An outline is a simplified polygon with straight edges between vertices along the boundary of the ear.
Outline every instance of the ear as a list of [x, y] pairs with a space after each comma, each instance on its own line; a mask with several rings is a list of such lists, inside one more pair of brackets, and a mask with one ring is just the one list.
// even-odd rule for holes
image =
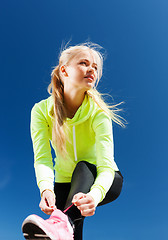
[[66, 71], [66, 66], [64, 65], [63, 64], [60, 68], [61, 74], [63, 74], [63, 76], [67, 77], [68, 75]]

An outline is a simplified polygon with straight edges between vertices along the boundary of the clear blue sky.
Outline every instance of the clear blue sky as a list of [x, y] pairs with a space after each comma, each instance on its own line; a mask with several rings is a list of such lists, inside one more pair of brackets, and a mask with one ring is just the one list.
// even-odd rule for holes
[[102, 240], [168, 240], [167, 228], [168, 224], [167, 209], [168, 195], [167, 186], [168, 180], [167, 176], [168, 162], [167, 146], [168, 142], [168, 109], [167, 105], [168, 73], [168, 0], [162, 0], [126, 0], [82, 1], [72, 0], [57, 1], [31, 0], [27, 1], [23, 0], [12, 1], [8, 0], [1, 2], [0, 17], [1, 26], [0, 49], [0, 76], [1, 80], [0, 107], [1, 116], [0, 121], [1, 130], [0, 139], [1, 154], [0, 159], [1, 166], [0, 171], [0, 238], [4, 240], [22, 240], [21, 227], [22, 222], [27, 215], [35, 213], [45, 217], [38, 207], [40, 196], [36, 184], [33, 166], [33, 152], [29, 129], [31, 108], [35, 103], [49, 96], [46, 90], [49, 83], [52, 67], [57, 64], [58, 55], [62, 43], [72, 39], [71, 44], [82, 43], [88, 39], [103, 46], [107, 52], [107, 56], [104, 66], [104, 74], [99, 87], [100, 92], [112, 94], [115, 103], [125, 100], [124, 109], [124, 116], [129, 123], [126, 130], [114, 125], [115, 153], [115, 159], [124, 177], [124, 184], [122, 194], [118, 200], [108, 205], [98, 208], [96, 214], [85, 221], [84, 240], [97, 239]]

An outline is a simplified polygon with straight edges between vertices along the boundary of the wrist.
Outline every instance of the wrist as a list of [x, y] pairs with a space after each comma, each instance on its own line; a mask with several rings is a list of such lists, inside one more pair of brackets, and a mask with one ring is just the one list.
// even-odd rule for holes
[[42, 198], [43, 193], [47, 191], [49, 191], [53, 193], [53, 194], [55, 198], [55, 193], [50, 189], [46, 189], [42, 191], [41, 196]]
[[100, 201], [101, 203], [102, 194], [100, 190], [101, 189], [95, 188], [94, 188], [87, 194], [90, 196], [94, 199], [95, 206], [96, 208], [99, 203]]
[[94, 197], [93, 198], [92, 194], [88, 193], [86, 195], [90, 197], [93, 201], [96, 208], [96, 203]]

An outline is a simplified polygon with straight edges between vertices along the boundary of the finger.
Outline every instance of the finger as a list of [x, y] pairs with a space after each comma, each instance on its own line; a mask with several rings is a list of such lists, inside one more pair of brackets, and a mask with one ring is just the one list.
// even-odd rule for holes
[[41, 210], [45, 213], [49, 215], [53, 212], [54, 209], [48, 206], [48, 205], [44, 199], [41, 199], [39, 206]]
[[48, 206], [51, 207], [55, 207], [55, 195], [52, 191], [48, 190], [45, 190], [42, 195], [42, 199], [45, 199]]
[[48, 215], [51, 215], [53, 211], [53, 209], [51, 210], [47, 209], [49, 210], [46, 209], [42, 211], [44, 212], [44, 213]]
[[95, 211], [95, 205], [92, 203], [88, 204], [83, 204], [79, 206], [76, 207], [81, 211], [89, 210], [93, 211], [91, 210]]
[[83, 216], [90, 216], [94, 215], [95, 211], [95, 209], [96, 209], [94, 204], [92, 203], [93, 204], [89, 204], [81, 205], [79, 208], [80, 211]]
[[87, 204], [93, 204], [94, 206], [94, 204], [93, 200], [89, 198], [86, 196], [85, 196], [81, 198], [77, 201], [76, 202], [76, 206], [79, 206]]
[[46, 203], [44, 199], [42, 198], [40, 202], [39, 206], [41, 209], [45, 207]]
[[85, 210], [81, 210], [81, 215], [86, 217], [89, 216], [93, 216], [95, 213], [95, 209], [83, 209]]
[[81, 193], [76, 193], [78, 194], [75, 194], [72, 200], [72, 204], [73, 202], [75, 204], [79, 199], [83, 198], [85, 194]]
[[55, 208], [55, 199], [54, 195], [51, 195], [47, 197], [47, 202], [49, 207], [54, 208]]
[[82, 193], [78, 193], [76, 194], [75, 194], [72, 201], [76, 201], [83, 197], [84, 194]]
[[47, 207], [41, 208], [42, 211], [48, 215], [51, 215], [54, 210], [55, 209], [45, 206]]
[[[47, 211], [51, 212], [56, 209], [55, 200], [55, 194], [49, 190], [45, 190], [42, 195], [42, 200], [43, 198], [42, 202], [43, 206], [43, 210], [46, 209], [47, 209]], [[51, 207], [52, 209], [52, 210], [50, 209]], [[45, 208], [48, 207], [50, 208]]]

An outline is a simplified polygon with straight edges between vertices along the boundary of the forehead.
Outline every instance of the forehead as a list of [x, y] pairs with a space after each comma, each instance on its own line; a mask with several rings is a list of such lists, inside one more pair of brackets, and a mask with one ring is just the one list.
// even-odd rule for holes
[[81, 51], [74, 56], [76, 57], [72, 58], [76, 61], [77, 60], [85, 59], [89, 61], [90, 62], [97, 64], [97, 59], [94, 53], [90, 50], [84, 50], [82, 51]]

